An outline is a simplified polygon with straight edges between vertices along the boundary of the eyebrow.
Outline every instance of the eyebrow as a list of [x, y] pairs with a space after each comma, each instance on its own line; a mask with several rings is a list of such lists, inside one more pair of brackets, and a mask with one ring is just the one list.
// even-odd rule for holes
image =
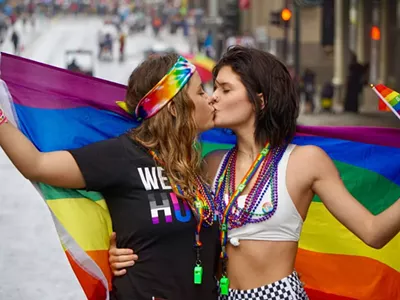
[[220, 82], [217, 80], [215, 80], [215, 83], [218, 85], [222, 86], [227, 85], [231, 86], [231, 83], [227, 82]]

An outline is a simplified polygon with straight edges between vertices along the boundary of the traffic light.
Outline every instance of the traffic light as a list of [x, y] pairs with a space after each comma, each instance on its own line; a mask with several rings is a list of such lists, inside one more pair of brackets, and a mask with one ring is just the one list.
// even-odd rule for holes
[[281, 26], [281, 20], [280, 11], [271, 11], [270, 14], [270, 24], [276, 26]]
[[278, 11], [271, 11], [270, 14], [270, 24], [276, 26], [281, 27], [285, 27], [289, 26], [292, 15], [292, 13], [288, 8], [284, 8]]
[[288, 27], [292, 16], [292, 12], [287, 8], [285, 8], [281, 10], [281, 12], [280, 16], [284, 27]]
[[371, 31], [371, 39], [377, 41], [379, 41], [381, 36], [380, 30], [378, 26], [372, 26]]
[[291, 11], [287, 8], [284, 8], [283, 10], [282, 8], [281, 15], [282, 20], [286, 22], [290, 21], [292, 15]]
[[322, 9], [321, 26], [322, 30], [321, 39], [321, 45], [322, 45], [324, 49], [328, 49], [329, 52], [332, 48], [334, 43], [334, 23], [335, 25], [334, 18], [334, 0], [324, 0], [322, 4]]

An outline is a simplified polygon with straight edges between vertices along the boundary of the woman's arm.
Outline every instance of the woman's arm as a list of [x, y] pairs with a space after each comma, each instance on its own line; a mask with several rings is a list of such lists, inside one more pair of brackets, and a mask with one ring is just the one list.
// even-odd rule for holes
[[28, 179], [33, 181], [40, 182], [55, 186], [69, 188], [85, 188], [85, 182], [82, 174], [76, 162], [71, 154], [66, 151], [59, 151], [44, 153], [40, 152], [25, 135], [10, 123], [4, 123], [0, 125], [0, 145], [17, 169]]

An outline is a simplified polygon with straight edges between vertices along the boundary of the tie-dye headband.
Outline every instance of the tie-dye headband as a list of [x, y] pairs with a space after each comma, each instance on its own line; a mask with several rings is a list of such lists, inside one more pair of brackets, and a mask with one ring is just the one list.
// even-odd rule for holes
[[[185, 57], [180, 56], [175, 64], [161, 80], [140, 100], [134, 112], [134, 116], [136, 121], [140, 122], [153, 116], [165, 106], [187, 83], [196, 70], [196, 67], [184, 58]], [[126, 102], [116, 102], [120, 107], [129, 113], [133, 113], [128, 108]]]

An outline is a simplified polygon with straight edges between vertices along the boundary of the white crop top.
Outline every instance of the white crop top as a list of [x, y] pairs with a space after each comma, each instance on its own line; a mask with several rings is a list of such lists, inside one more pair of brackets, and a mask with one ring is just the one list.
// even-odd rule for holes
[[[289, 157], [295, 146], [294, 144], [289, 144], [278, 164], [278, 205], [276, 210], [270, 219], [259, 223], [251, 223], [235, 229], [229, 230], [228, 235], [229, 241], [235, 246], [239, 245], [239, 240], [254, 240], [277, 241], [298, 241], [301, 233], [303, 222], [302, 218], [296, 208], [288, 192], [286, 185], [286, 173]], [[271, 193], [270, 186], [264, 196], [264, 198], [256, 209], [255, 213], [258, 214], [262, 213], [262, 207], [265, 202], [270, 202]], [[238, 198], [238, 207], [243, 208], [247, 195], [243, 195]], [[225, 155], [220, 164], [219, 168], [220, 169], [226, 155]], [[226, 193], [225, 197], [225, 201], [228, 202], [228, 196]], [[213, 186], [215, 187], [215, 177]], [[217, 174], [219, 174], [219, 169]]]

